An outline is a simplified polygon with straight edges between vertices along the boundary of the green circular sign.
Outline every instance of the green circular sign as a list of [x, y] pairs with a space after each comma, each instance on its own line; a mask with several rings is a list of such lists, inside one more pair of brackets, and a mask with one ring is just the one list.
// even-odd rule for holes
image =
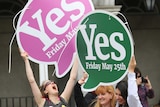
[[124, 78], [126, 76], [129, 62], [133, 53], [133, 42], [132, 37], [130, 33], [124, 23], [115, 15], [109, 12], [108, 12], [101, 10], [96, 10], [87, 14], [80, 22], [79, 26], [79, 30], [77, 33], [76, 42], [77, 50], [80, 62], [82, 67], [89, 75], [89, 77], [86, 83], [83, 87], [84, 89], [88, 90], [92, 90], [96, 88], [97, 86], [101, 84], [106, 85], [114, 84], [118, 82]]

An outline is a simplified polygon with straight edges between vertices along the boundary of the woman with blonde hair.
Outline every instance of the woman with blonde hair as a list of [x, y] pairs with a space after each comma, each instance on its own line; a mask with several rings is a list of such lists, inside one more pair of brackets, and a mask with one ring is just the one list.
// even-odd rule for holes
[[98, 87], [95, 91], [96, 95], [97, 95], [97, 99], [95, 104], [94, 107], [115, 107], [115, 103], [116, 101], [114, 87], [112, 86], [102, 86], [102, 85]]

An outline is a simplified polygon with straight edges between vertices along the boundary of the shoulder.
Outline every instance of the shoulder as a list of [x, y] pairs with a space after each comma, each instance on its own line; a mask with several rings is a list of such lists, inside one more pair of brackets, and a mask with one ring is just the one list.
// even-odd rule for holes
[[64, 104], [67, 105], [68, 104], [63, 97], [60, 97], [60, 101]]
[[46, 98], [42, 98], [41, 102], [38, 104], [37, 103], [38, 107], [42, 107], [50, 101]]

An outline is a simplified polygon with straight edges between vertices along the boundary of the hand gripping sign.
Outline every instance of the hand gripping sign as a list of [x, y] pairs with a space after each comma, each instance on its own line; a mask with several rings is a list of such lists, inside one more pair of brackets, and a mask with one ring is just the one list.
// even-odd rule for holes
[[71, 67], [73, 61], [73, 55], [75, 52], [75, 35], [77, 31], [77, 26], [82, 17], [87, 13], [93, 10], [94, 8], [92, 3], [91, 0], [29, 0], [22, 12], [20, 16], [17, 24], [17, 28], [16, 32], [17, 36], [17, 41], [20, 48], [28, 52], [29, 54], [29, 59], [37, 63], [51, 64], [55, 64], [56, 72], [57, 77], [61, 77], [68, 73]]
[[132, 37], [126, 26], [124, 24], [117, 16], [105, 11], [96, 10], [96, 11], [89, 12], [80, 22], [79, 26], [79, 30], [77, 34], [76, 41], [77, 51], [81, 65], [84, 71], [86, 71], [89, 75], [89, 77], [86, 83], [83, 87], [83, 89], [87, 91], [91, 91], [95, 89], [98, 85], [112, 85], [118, 82], [123, 79], [126, 75], [128, 67], [131, 57], [133, 54], [133, 42]]

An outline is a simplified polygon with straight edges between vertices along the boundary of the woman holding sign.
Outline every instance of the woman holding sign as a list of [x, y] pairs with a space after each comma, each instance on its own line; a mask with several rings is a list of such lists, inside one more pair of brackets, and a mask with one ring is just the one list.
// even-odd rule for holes
[[117, 98], [117, 102], [116, 107], [142, 107], [142, 105], [139, 98], [138, 93], [138, 89], [135, 77], [134, 68], [135, 70], [136, 62], [135, 57], [132, 57], [132, 58], [129, 65], [128, 72], [128, 83], [124, 81], [120, 81], [116, 86], [116, 90], [115, 91]]
[[74, 87], [77, 75], [78, 67], [78, 59], [76, 58], [73, 66], [71, 72], [70, 77], [68, 81], [64, 90], [60, 96], [59, 93], [57, 85], [52, 81], [48, 80], [44, 81], [40, 89], [39, 88], [35, 80], [32, 69], [31, 68], [30, 63], [29, 61], [27, 52], [23, 52], [20, 50], [21, 55], [24, 60], [26, 70], [26, 74], [31, 87], [32, 91], [35, 101], [38, 106], [39, 107], [53, 107], [51, 106], [58, 107], [67, 107], [68, 102], [70, 98], [72, 91]]

